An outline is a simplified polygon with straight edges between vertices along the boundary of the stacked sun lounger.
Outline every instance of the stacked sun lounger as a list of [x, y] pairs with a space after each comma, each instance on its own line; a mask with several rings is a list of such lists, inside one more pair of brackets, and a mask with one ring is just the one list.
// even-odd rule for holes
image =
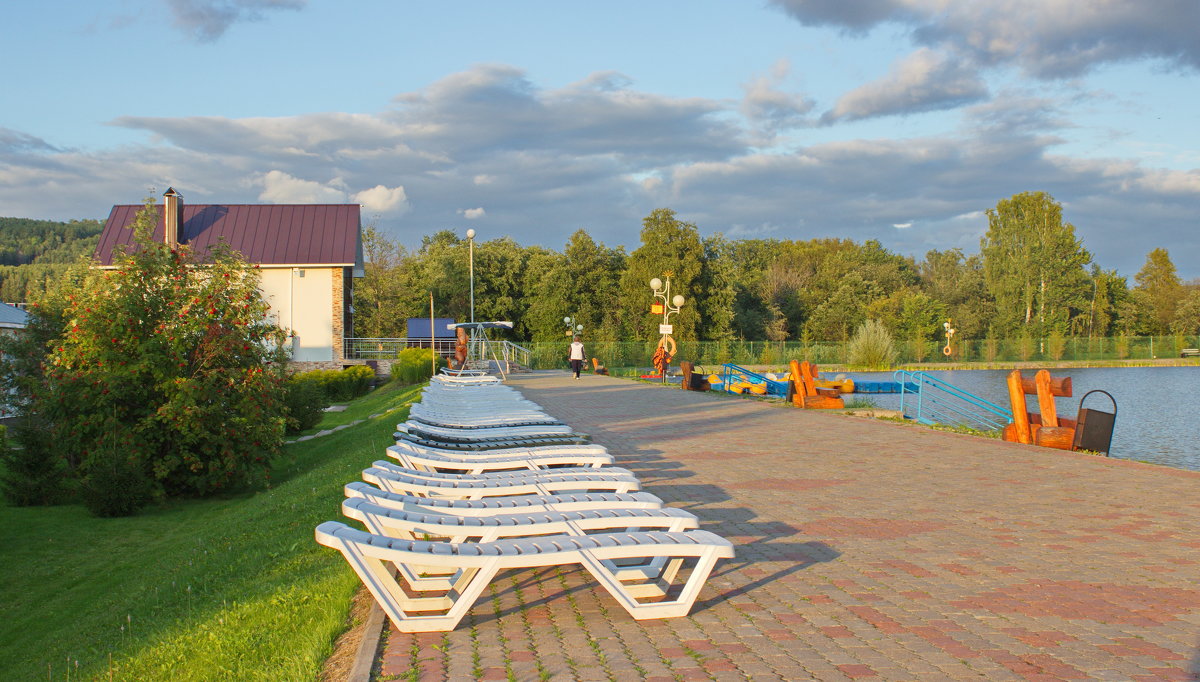
[[385, 451], [392, 461], [376, 461], [362, 473], [363, 480], [346, 484], [342, 514], [362, 524], [365, 531], [333, 520], [316, 527], [316, 541], [341, 552], [400, 632], [453, 630], [500, 569], [580, 564], [637, 620], [687, 615], [717, 560], [734, 556], [731, 542], [699, 528], [696, 517], [685, 510], [664, 508], [660, 499], [642, 491], [632, 471], [612, 465], [612, 455], [494, 378], [486, 376], [435, 376], [395, 435], [396, 443]]

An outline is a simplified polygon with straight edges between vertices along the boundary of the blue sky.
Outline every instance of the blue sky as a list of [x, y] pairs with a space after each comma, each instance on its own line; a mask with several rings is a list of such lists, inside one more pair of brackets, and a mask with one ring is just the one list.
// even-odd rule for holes
[[1200, 277], [1200, 6], [1192, 0], [1159, 0], [1151, 14], [1139, 0], [863, 0], [664, 1], [407, 3], [377, 0], [118, 0], [102, 3], [65, 0], [0, 5], [0, 93], [0, 215], [60, 219], [105, 217], [113, 203], [132, 203], [172, 185], [191, 202], [357, 202], [367, 219], [409, 246], [436, 229], [477, 230], [480, 240], [503, 236], [557, 248], [580, 226], [607, 244], [636, 248], [642, 216], [667, 206], [702, 230], [732, 237], [877, 239], [894, 251], [919, 257], [932, 248], [977, 253], [989, 206], [1019, 191], [1046, 191], [1058, 199], [1096, 263], [1132, 279], [1151, 249], [1165, 246], [1185, 279]]

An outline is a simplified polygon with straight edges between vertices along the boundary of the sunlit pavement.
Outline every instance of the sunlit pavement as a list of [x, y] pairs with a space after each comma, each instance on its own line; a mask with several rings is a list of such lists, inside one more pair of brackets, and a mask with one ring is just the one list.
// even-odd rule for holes
[[593, 375], [574, 381], [566, 371], [513, 376], [509, 382], [550, 413], [591, 436], [640, 477], [646, 490], [699, 516], [703, 526], [734, 541], [738, 557], [718, 566], [688, 618], [636, 622], [581, 570], [541, 569], [503, 573], [455, 632], [418, 635], [387, 633], [378, 678], [416, 674], [421, 679], [898, 679], [1027, 679], [1200, 680], [1200, 473], [1024, 446], [889, 422], [798, 409]]

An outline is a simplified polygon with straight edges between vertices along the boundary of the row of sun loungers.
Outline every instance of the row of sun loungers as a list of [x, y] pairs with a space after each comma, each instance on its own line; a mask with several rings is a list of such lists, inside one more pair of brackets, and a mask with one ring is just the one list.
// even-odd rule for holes
[[399, 632], [452, 631], [500, 570], [580, 564], [636, 619], [686, 616], [717, 560], [734, 556], [731, 542], [699, 528], [696, 516], [684, 510], [665, 508], [659, 498], [643, 491], [631, 470], [612, 466], [612, 456], [491, 376], [455, 377], [442, 375], [433, 379], [386, 451], [392, 461], [376, 461], [344, 489], [343, 516], [363, 524], [364, 531], [333, 520], [316, 527], [316, 541], [342, 553]]

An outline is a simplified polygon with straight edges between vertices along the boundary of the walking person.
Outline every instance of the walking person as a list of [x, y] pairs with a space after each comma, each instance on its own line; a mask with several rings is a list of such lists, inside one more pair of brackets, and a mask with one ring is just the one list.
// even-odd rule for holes
[[569, 360], [571, 368], [574, 373], [574, 379], [578, 380], [585, 357], [584, 345], [578, 335], [574, 336], [569, 349]]

